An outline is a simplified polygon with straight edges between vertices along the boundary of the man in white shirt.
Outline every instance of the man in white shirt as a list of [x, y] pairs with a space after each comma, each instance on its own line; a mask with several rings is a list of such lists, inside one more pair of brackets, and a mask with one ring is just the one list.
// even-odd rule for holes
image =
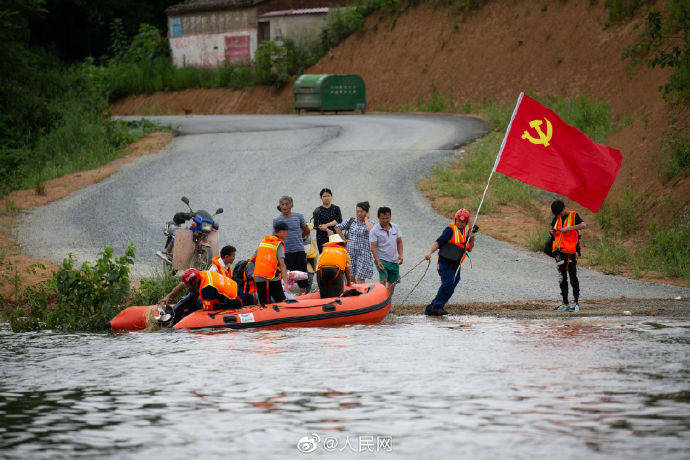
[[403, 249], [402, 234], [397, 225], [391, 222], [391, 209], [388, 207], [379, 207], [377, 214], [380, 223], [376, 225], [370, 230], [369, 238], [372, 254], [378, 270], [381, 284], [387, 287], [392, 297], [396, 284], [400, 281], [399, 269], [399, 265], [403, 263]]
[[232, 278], [232, 265], [234, 262], [236, 254], [236, 248], [230, 245], [226, 245], [220, 250], [220, 255], [212, 259], [212, 262], [208, 269], [210, 271], [215, 271], [229, 278]]

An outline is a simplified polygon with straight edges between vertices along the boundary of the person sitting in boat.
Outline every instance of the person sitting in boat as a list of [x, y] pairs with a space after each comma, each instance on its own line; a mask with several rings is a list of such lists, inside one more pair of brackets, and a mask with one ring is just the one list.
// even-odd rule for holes
[[321, 298], [339, 297], [344, 292], [344, 284], [351, 285], [352, 279], [350, 268], [351, 264], [350, 257], [345, 247], [347, 241], [342, 239], [339, 234], [334, 234], [329, 236], [328, 243], [324, 243], [317, 270], [317, 283], [319, 287]]
[[273, 228], [274, 231], [272, 235], [266, 235], [263, 239], [253, 257], [250, 259], [253, 263], [253, 277], [256, 287], [258, 300], [260, 304], [270, 303], [272, 298], [274, 302], [281, 302], [286, 299], [283, 284], [288, 278], [288, 274], [285, 262], [285, 239], [288, 233], [288, 225], [283, 222], [275, 222]]
[[236, 255], [236, 248], [227, 244], [221, 250], [219, 256], [213, 258], [211, 264], [208, 268], [208, 270], [217, 272], [229, 278], [233, 279], [232, 264], [234, 263]]
[[173, 319], [179, 320], [191, 313], [200, 309], [207, 310], [228, 310], [242, 308], [245, 304], [251, 304], [250, 298], [237, 288], [237, 282], [215, 271], [201, 271], [191, 268], [184, 271], [181, 277], [181, 282], [168, 294], [161, 300], [160, 304], [167, 305], [170, 299], [181, 292], [186, 288], [189, 290], [188, 294], [184, 297], [169, 312], [162, 312], [159, 321], [167, 322]]

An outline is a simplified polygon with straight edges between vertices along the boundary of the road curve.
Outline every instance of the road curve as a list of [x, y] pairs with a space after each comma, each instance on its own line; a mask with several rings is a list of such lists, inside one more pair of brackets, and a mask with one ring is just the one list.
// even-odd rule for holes
[[[319, 203], [318, 191], [329, 186], [346, 219], [353, 214], [356, 201], [369, 200], [375, 217], [376, 207], [386, 205], [393, 209], [393, 220], [403, 232], [405, 262], [401, 269], [403, 273], [421, 259], [448, 221], [433, 211], [425, 197], [416, 189], [416, 181], [429, 172], [434, 163], [458, 157], [452, 149], [486, 133], [486, 124], [470, 117], [380, 114], [376, 115], [304, 116], [277, 115], [263, 116], [239, 116], [148, 117], [153, 121], [172, 126], [181, 133], [161, 152], [130, 163], [111, 177], [24, 216], [15, 234], [28, 253], [59, 263], [70, 251], [79, 260], [93, 260], [105, 244], [121, 252], [130, 240], [138, 247], [134, 275], [145, 276], [159, 263], [153, 253], [163, 245], [162, 226], [176, 211], [185, 210], [179, 197], [188, 195], [194, 208], [212, 210], [222, 206], [226, 212], [219, 216], [221, 244], [232, 244], [238, 248], [238, 260], [252, 254], [263, 235], [269, 232], [279, 196], [289, 194], [295, 199], [295, 210], [308, 218]], [[553, 260], [480, 234], [470, 263], [463, 264], [462, 280], [451, 303], [547, 299], [560, 299]], [[580, 268], [582, 299], [619, 298], [664, 298], [690, 295], [690, 289], [605, 275]], [[427, 303], [434, 296], [440, 281], [433, 266], [407, 303]], [[396, 292], [396, 301], [401, 301], [423, 273], [424, 264], [402, 281]]]

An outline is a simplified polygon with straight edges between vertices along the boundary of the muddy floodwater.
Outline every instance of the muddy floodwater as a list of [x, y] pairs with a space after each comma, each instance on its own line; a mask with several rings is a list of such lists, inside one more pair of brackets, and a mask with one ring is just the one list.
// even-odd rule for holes
[[642, 319], [626, 317], [518, 320], [458, 315], [439, 319], [416, 316], [389, 317], [383, 324], [346, 327], [198, 333], [173, 332], [106, 334], [41, 332], [14, 335], [6, 325], [0, 325], [0, 457], [21, 458], [83, 457], [88, 458], [249, 458], [326, 456], [412, 458], [509, 458], [545, 457], [688, 458], [690, 451], [690, 322], [686, 319]]

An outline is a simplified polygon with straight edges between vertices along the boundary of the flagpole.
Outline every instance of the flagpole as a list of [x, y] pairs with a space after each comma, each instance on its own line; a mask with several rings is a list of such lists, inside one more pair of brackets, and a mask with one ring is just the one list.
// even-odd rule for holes
[[[497, 166], [499, 162], [507, 139], [509, 134], [512, 127], [513, 121], [517, 112], [525, 92], [521, 92], [518, 98], [516, 105], [512, 114], [511, 119], [506, 129], [506, 133], [503, 140], [489, 177], [477, 210], [475, 214], [475, 217], [470, 231], [476, 224], [480, 210], [486, 195], [493, 174], [496, 170]], [[456, 270], [454, 277], [457, 278], [459, 272], [461, 267], [461, 263]]]
[[489, 177], [477, 210], [475, 214], [475, 217], [471, 228], [473, 228], [477, 221], [479, 213], [486, 195], [487, 191], [489, 187], [492, 176], [496, 169], [501, 157], [507, 139], [509, 134], [512, 127], [513, 121], [522, 100], [524, 93], [525, 92], [521, 92], [519, 96], [508, 126], [507, 126], [505, 135], [500, 148]]

